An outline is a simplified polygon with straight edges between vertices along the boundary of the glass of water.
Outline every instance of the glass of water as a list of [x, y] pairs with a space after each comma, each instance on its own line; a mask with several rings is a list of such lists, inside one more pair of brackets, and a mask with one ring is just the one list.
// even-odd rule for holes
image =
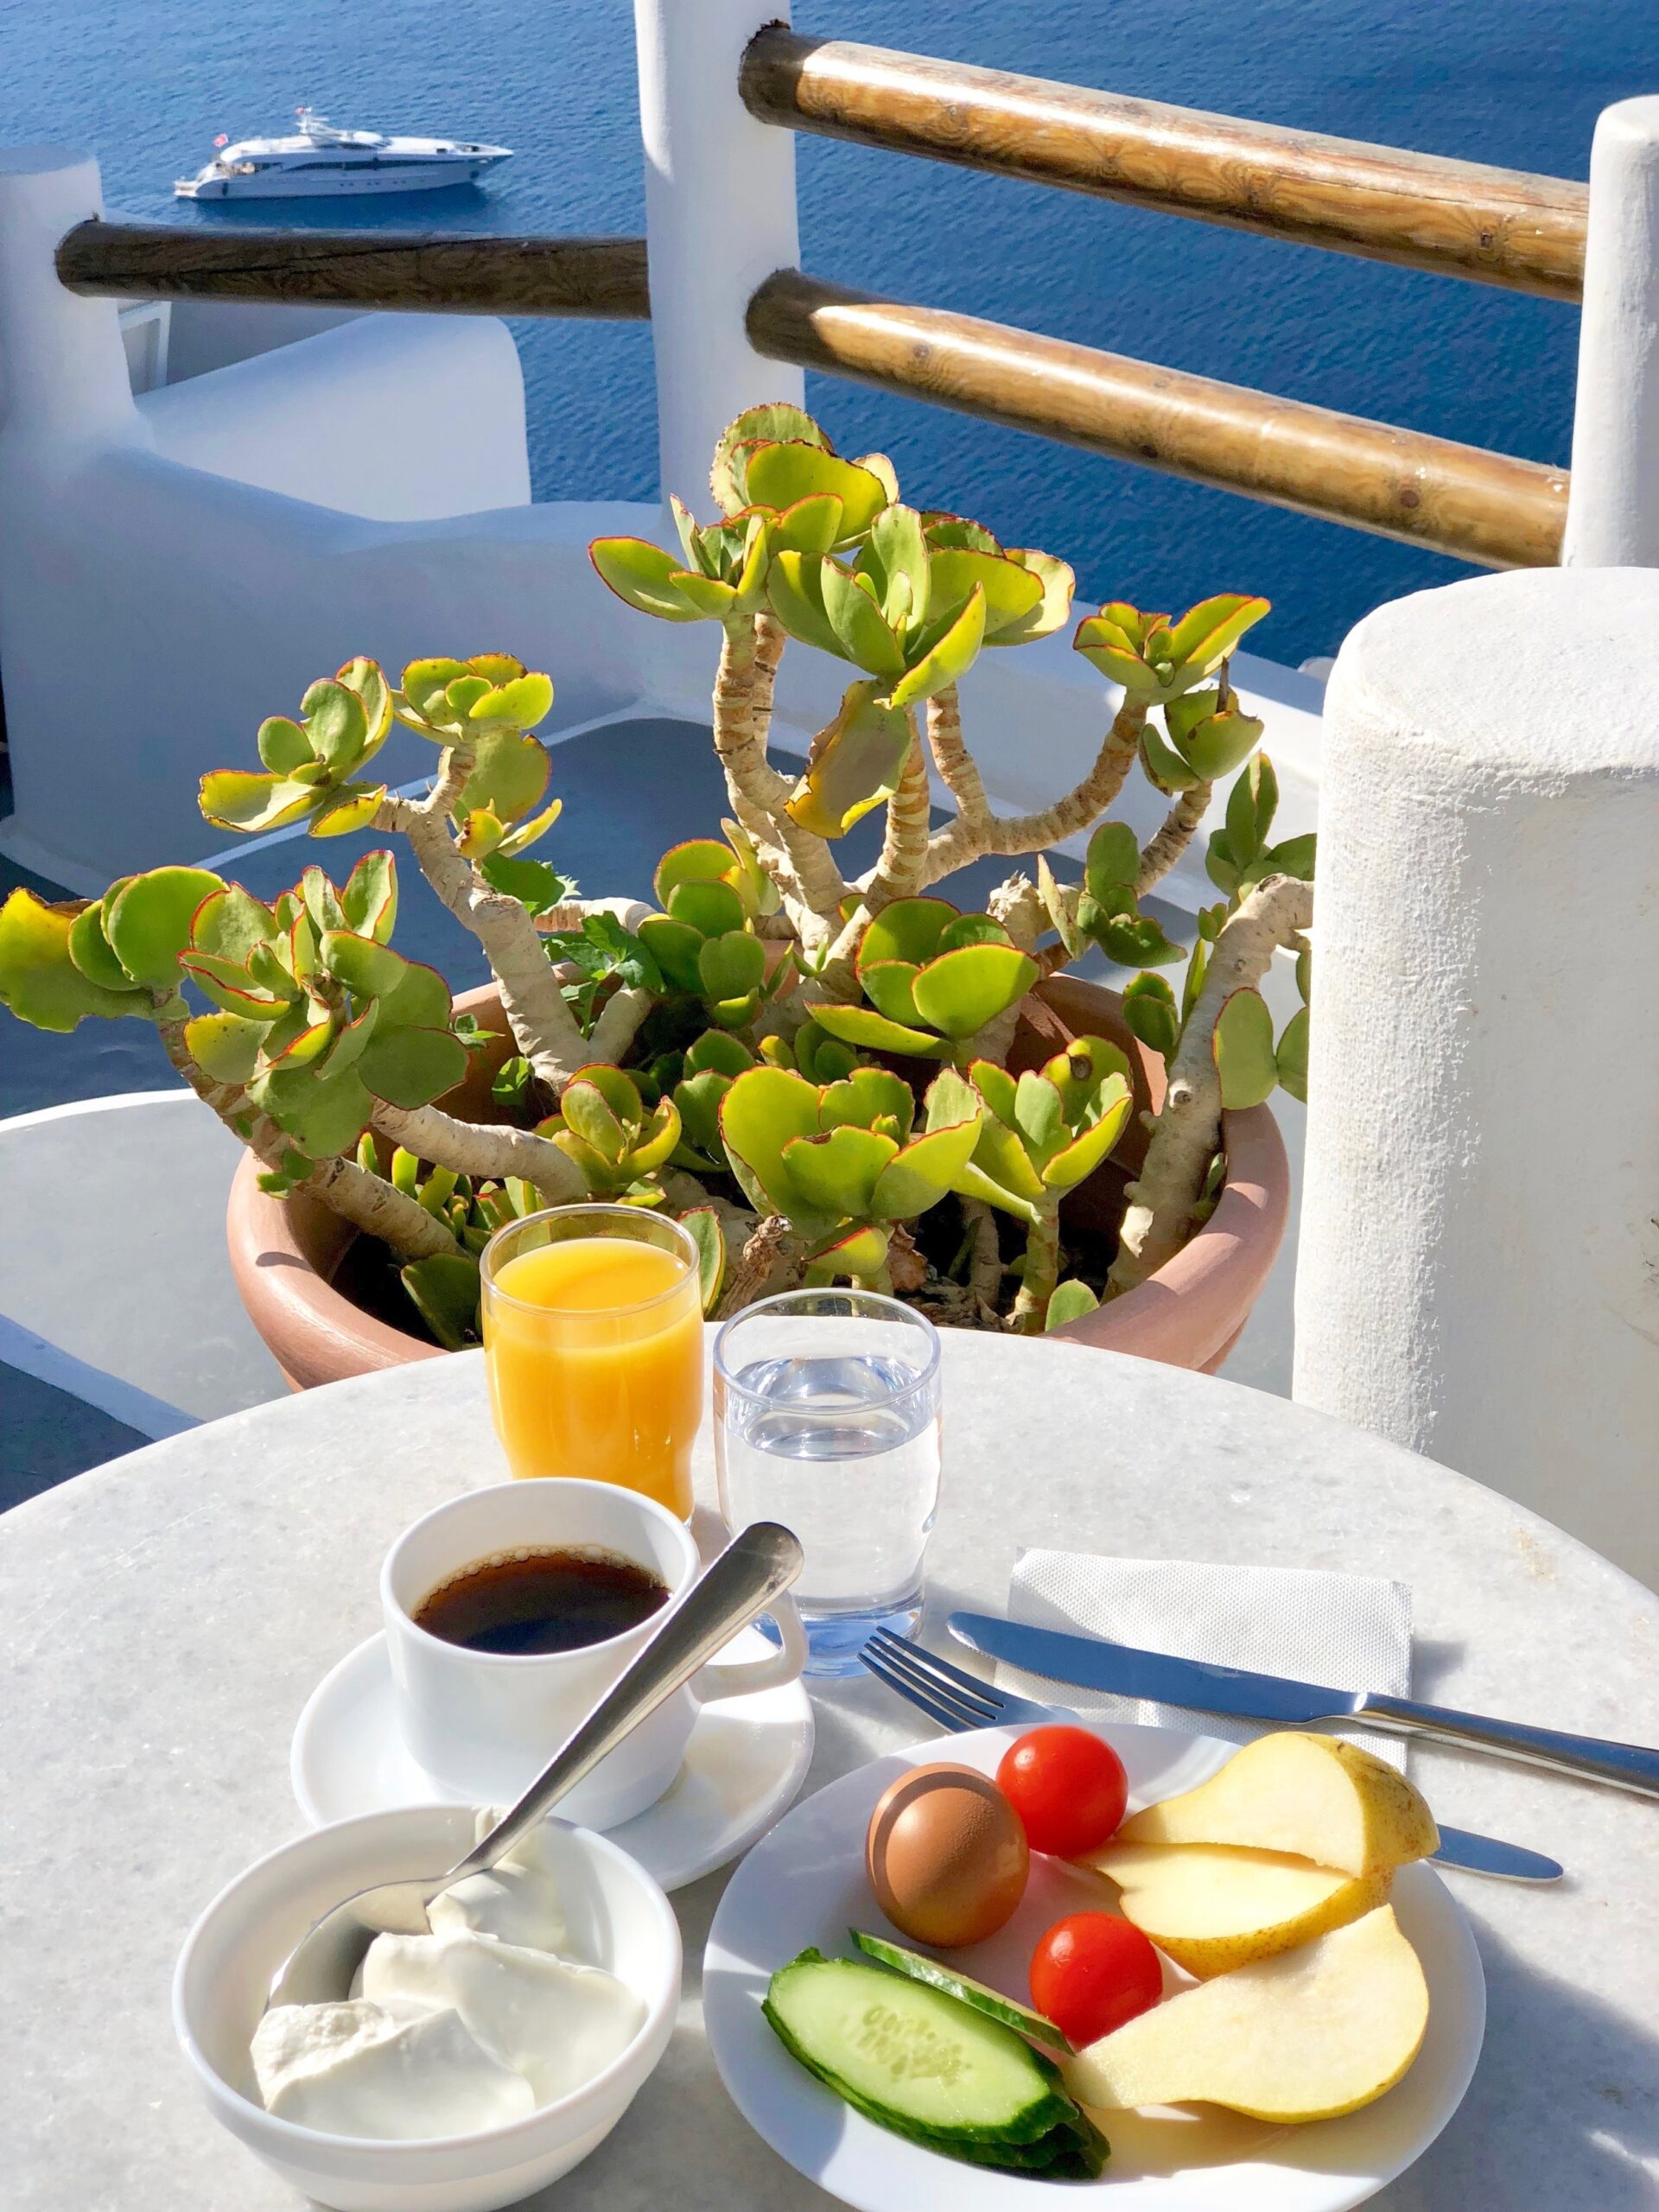
[[799, 1536], [806, 1559], [793, 1593], [809, 1637], [809, 1675], [846, 1675], [859, 1672], [857, 1652], [877, 1625], [908, 1635], [922, 1611], [924, 1554], [935, 1517], [941, 1475], [939, 1334], [926, 1319], [893, 1298], [855, 1290], [815, 1289], [785, 1294], [746, 1308], [721, 1328], [714, 1350], [715, 1433], [721, 1510], [733, 1529], [760, 1519], [782, 1522]]

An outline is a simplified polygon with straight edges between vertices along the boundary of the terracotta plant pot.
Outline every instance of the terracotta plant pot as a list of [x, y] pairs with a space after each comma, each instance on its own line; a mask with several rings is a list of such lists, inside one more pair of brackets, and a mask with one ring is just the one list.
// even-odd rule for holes
[[[1268, 1105], [1223, 1115], [1226, 1176], [1212, 1215], [1165, 1266], [1137, 1287], [1052, 1333], [1058, 1338], [1206, 1372], [1216, 1372], [1236, 1341], [1277, 1255], [1290, 1204], [1288, 1165], [1280, 1129]], [[1037, 987], [1041, 1007], [1038, 1020], [1022, 1023], [1009, 1062], [1017, 1071], [1051, 1056], [1069, 1035], [1091, 1033], [1105, 1036], [1129, 1054], [1135, 1073], [1136, 1112], [1114, 1154], [1063, 1205], [1061, 1217], [1111, 1234], [1122, 1217], [1125, 1188], [1143, 1164], [1147, 1136], [1140, 1112], [1161, 1107], [1166, 1084], [1164, 1062], [1128, 1032], [1118, 994], [1085, 980], [1061, 976]]]
[[[1213, 1372], [1232, 1347], [1268, 1274], [1282, 1237], [1288, 1205], [1288, 1166], [1277, 1125], [1265, 1105], [1223, 1117], [1228, 1174], [1214, 1213], [1173, 1259], [1136, 1289], [1054, 1333], [1059, 1338]], [[226, 1214], [232, 1269], [250, 1317], [294, 1389], [302, 1389], [410, 1361], [445, 1356], [435, 1345], [367, 1314], [334, 1287], [333, 1278], [355, 1232], [321, 1205], [301, 1195], [277, 1201], [258, 1190], [258, 1164], [249, 1154], [237, 1171]], [[1058, 976], [1039, 986], [1037, 1014], [1020, 1026], [1010, 1061], [1016, 1069], [1039, 1065], [1074, 1033], [1106, 1035], [1129, 1053], [1135, 1073], [1137, 1113], [1115, 1155], [1067, 1201], [1064, 1218], [1110, 1231], [1122, 1216], [1124, 1186], [1141, 1165], [1147, 1137], [1138, 1111], [1161, 1104], [1164, 1065], [1127, 1031], [1117, 995], [1089, 982]], [[492, 985], [455, 1002], [502, 1037], [499, 1049], [475, 1054], [463, 1084], [442, 1103], [471, 1119], [495, 1120], [490, 1083], [511, 1046]]]

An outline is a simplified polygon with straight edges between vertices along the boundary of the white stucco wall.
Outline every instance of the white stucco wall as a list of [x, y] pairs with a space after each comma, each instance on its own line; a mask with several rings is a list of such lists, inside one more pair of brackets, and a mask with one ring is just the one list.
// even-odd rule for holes
[[1658, 94], [1619, 102], [1602, 112], [1594, 134], [1569, 499], [1563, 555], [1567, 565], [1659, 565], [1659, 98]]
[[0, 1240], [0, 1357], [151, 1436], [283, 1395], [283, 1376], [243, 1310], [230, 1269], [223, 1224], [232, 1179], [244, 1153], [238, 1140], [183, 1088], [74, 1102], [0, 1120], [0, 1185], [7, 1192], [6, 1234]]
[[144, 394], [137, 403], [160, 454], [192, 467], [356, 515], [391, 522], [452, 516], [528, 503], [531, 494], [521, 367], [506, 326], [493, 318], [365, 315], [304, 339]]
[[1575, 569], [1485, 577], [1396, 601], [1368, 617], [1345, 641], [1328, 691], [1294, 1389], [1297, 1398], [1427, 1453], [1519, 1499], [1659, 1587], [1659, 1500], [1654, 1467], [1659, 1399], [1659, 717], [1643, 677], [1659, 631], [1659, 570]]
[[170, 303], [168, 382], [176, 383], [298, 341], [358, 318], [355, 310], [317, 307], [298, 302], [273, 303], [224, 300], [175, 300]]
[[[656, 630], [613, 598], [591, 569], [585, 546], [595, 531], [637, 529], [644, 518], [633, 506], [529, 506], [432, 523], [397, 524], [357, 519], [180, 466], [156, 454], [119, 450], [92, 455], [44, 480], [0, 468], [0, 500], [13, 524], [0, 548], [0, 663], [4, 665], [16, 814], [0, 825], [0, 849], [73, 888], [97, 889], [114, 874], [195, 855], [212, 836], [195, 808], [195, 781], [210, 766], [252, 765], [254, 732], [265, 715], [294, 709], [309, 681], [363, 652], [397, 669], [415, 655], [507, 648], [556, 674], [555, 730], [629, 702], [648, 686]], [[430, 770], [431, 748], [401, 731], [377, 760], [376, 772], [397, 780]]]
[[742, 409], [767, 401], [804, 402], [802, 371], [758, 356], [747, 342], [744, 318], [749, 297], [766, 276], [798, 262], [793, 133], [760, 124], [743, 105], [738, 91], [741, 55], [763, 22], [789, 13], [780, 0], [634, 0], [653, 341], [656, 362], [660, 481], [706, 517], [713, 512], [707, 487], [710, 456], [720, 432]]

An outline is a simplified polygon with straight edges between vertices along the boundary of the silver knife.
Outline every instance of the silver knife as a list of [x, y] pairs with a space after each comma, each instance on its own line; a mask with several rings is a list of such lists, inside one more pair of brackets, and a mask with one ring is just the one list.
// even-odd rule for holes
[[[1106, 1683], [1102, 1667], [1092, 1662], [1123, 1655], [1174, 1666], [1198, 1662], [1169, 1662], [1165, 1655], [1145, 1654], [1093, 1639], [1037, 1630], [986, 1616], [964, 1613], [951, 1617], [949, 1625], [962, 1643], [1035, 1672], [1084, 1687], [1109, 1688], [1132, 1679], [1125, 1673]], [[1559, 1861], [1532, 1849], [1443, 1825], [1434, 1861], [1453, 1868], [1521, 1882], [1548, 1883], [1560, 1879], [1565, 1870]], [[1158, 1702], [1198, 1705], [1188, 1686], [1160, 1675]], [[1088, 1676], [1069, 1664], [1066, 1646], [1082, 1646], [1084, 1657], [1092, 1663]], [[1051, 1663], [1040, 1666], [1034, 1653], [1027, 1648], [1027, 1639], [1040, 1637], [1051, 1639], [1051, 1647], [1041, 1655]], [[1236, 1704], [1225, 1708], [1251, 1718], [1288, 1719], [1294, 1716], [1281, 1709], [1245, 1714]], [[1141, 1687], [1120, 1690], [1126, 1695], [1153, 1695]], [[1198, 1709], [1222, 1711], [1220, 1703], [1207, 1703]], [[1219, 1689], [1206, 1687], [1205, 1697], [1219, 1696]], [[1231, 1676], [1237, 1670], [1215, 1669], [1216, 1673]], [[1003, 1630], [1018, 1631], [1004, 1643]], [[1185, 1697], [1171, 1694], [1185, 1687]]]
[[969, 1647], [1047, 1677], [1107, 1693], [1244, 1718], [1294, 1725], [1317, 1720], [1358, 1720], [1378, 1729], [1433, 1737], [1659, 1799], [1659, 1750], [1476, 1715], [1376, 1692], [1351, 1692], [1141, 1649], [1089, 1636], [1054, 1630], [961, 1611], [949, 1617], [950, 1631]]

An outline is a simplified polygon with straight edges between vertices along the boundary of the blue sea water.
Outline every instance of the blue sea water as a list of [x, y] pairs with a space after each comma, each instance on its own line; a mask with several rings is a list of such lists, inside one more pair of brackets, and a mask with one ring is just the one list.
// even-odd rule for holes
[[[99, 154], [110, 208], [192, 223], [436, 224], [462, 231], [628, 232], [644, 226], [630, 7], [620, 0], [15, 0], [0, 15], [0, 137], [73, 142]], [[1568, 459], [1577, 315], [1572, 308], [804, 137], [798, 151], [804, 264], [818, 274], [1549, 462]], [[797, 27], [1323, 131], [1567, 176], [1585, 176], [1595, 115], [1612, 99], [1659, 88], [1659, 8], [1643, 0], [1169, 0], [1159, 9], [1102, 0], [800, 0]], [[1355, 620], [1382, 600], [1465, 573], [1448, 561], [850, 385], [813, 378], [810, 398], [843, 451], [878, 447], [893, 454], [911, 498], [974, 513], [1009, 542], [1040, 544], [1074, 560], [1084, 593], [1176, 607], [1211, 589], [1244, 587], [1274, 600], [1259, 647], [1282, 661], [1332, 651]], [[346, 123], [486, 137], [518, 150], [491, 188], [353, 205], [215, 211], [172, 200], [171, 178], [207, 159], [213, 134], [276, 130], [302, 100]], [[524, 359], [538, 496], [642, 495], [656, 484], [651, 337], [643, 326], [515, 324]]]

